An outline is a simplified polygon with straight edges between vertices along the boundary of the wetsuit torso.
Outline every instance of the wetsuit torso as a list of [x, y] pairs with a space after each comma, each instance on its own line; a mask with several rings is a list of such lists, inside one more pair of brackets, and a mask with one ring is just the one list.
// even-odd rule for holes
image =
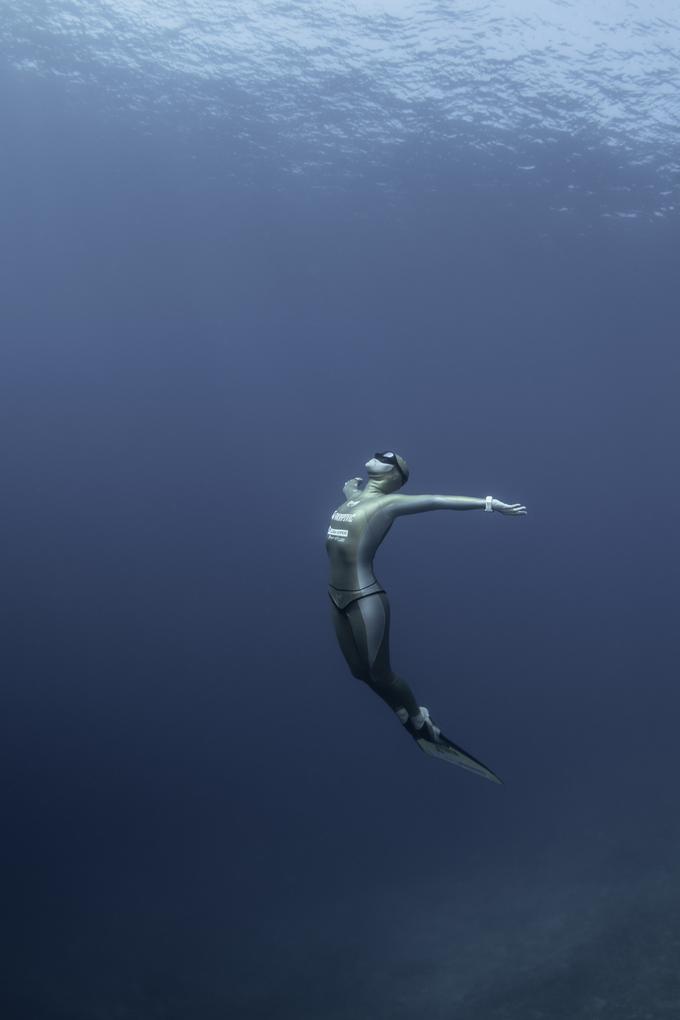
[[373, 562], [376, 551], [391, 527], [394, 518], [386, 511], [384, 496], [349, 498], [333, 512], [327, 533], [326, 548], [330, 564], [329, 594], [336, 607], [342, 610], [358, 599], [384, 590], [374, 573]]

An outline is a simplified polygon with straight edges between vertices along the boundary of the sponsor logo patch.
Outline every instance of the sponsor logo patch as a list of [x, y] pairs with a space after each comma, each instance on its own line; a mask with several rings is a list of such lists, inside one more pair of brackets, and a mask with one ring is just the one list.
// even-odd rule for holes
[[341, 541], [348, 537], [349, 533], [347, 529], [341, 529], [330, 527], [329, 528], [327, 533], [329, 538], [336, 539]]

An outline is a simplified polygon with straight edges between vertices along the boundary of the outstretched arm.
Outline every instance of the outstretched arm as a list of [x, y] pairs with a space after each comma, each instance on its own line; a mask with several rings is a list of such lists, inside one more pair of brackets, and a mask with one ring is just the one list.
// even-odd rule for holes
[[456, 510], [487, 509], [514, 516], [527, 514], [526, 508], [520, 504], [507, 504], [497, 499], [490, 497], [476, 497], [433, 495], [402, 495], [396, 493], [389, 497], [389, 502], [386, 508], [392, 517], [441, 509]]

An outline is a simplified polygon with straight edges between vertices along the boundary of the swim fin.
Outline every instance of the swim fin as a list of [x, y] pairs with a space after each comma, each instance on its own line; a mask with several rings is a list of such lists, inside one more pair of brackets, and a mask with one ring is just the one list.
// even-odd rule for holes
[[424, 732], [421, 737], [419, 730], [413, 734], [415, 741], [424, 753], [454, 765], [461, 767], [495, 783], [502, 784], [502, 780], [490, 769], [439, 731], [435, 740], [428, 739]]
[[431, 756], [461, 767], [493, 782], [502, 785], [502, 780], [490, 769], [448, 738], [432, 720], [426, 707], [420, 705], [417, 717], [409, 717], [405, 708], [399, 708], [395, 712], [407, 731], [413, 738], [423, 752]]

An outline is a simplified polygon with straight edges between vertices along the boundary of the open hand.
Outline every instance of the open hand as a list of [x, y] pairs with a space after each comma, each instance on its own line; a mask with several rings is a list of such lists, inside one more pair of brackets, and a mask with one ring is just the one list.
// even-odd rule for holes
[[494, 498], [492, 501], [492, 509], [497, 512], [507, 515], [513, 516], [526, 515], [527, 511], [526, 507], [518, 503], [516, 504], [508, 504]]
[[359, 488], [359, 484], [362, 482], [362, 478], [358, 476], [347, 481], [344, 485], [343, 489], [343, 493], [347, 499], [348, 498], [353, 495], [355, 495]]

